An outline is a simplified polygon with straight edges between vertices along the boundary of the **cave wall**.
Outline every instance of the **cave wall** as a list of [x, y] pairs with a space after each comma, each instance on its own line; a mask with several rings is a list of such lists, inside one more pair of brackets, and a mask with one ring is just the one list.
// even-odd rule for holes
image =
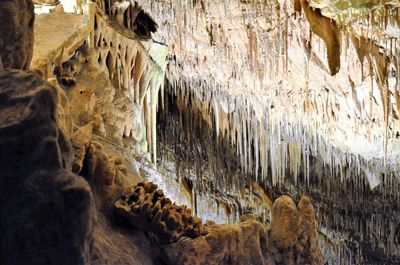
[[[219, 225], [212, 222], [203, 222], [185, 206], [178, 206], [162, 194], [155, 184], [136, 184], [145, 177], [137, 166], [140, 160], [156, 161], [156, 138], [155, 129], [159, 90], [163, 84], [167, 62], [166, 57], [168, 50], [164, 44], [153, 41], [150, 37], [156, 28], [155, 22], [134, 1], [128, 1], [129, 12], [139, 9], [137, 16], [127, 16], [121, 25], [118, 13], [107, 14], [107, 10], [100, 2], [74, 1], [72, 11], [77, 14], [65, 13], [62, 5], [35, 0], [37, 15], [35, 23], [32, 1], [8, 1], [0, 6], [0, 13], [7, 26], [0, 30], [2, 50], [18, 49], [10, 58], [2, 54], [0, 73], [0, 115], [2, 124], [0, 131], [2, 150], [0, 157], [2, 201], [6, 204], [1, 210], [0, 228], [3, 235], [0, 241], [0, 264], [191, 264], [241, 264], [245, 263], [268, 264], [294, 264], [298, 263], [321, 264], [322, 260], [316, 241], [317, 226], [314, 210], [306, 196], [297, 205], [288, 197], [279, 198], [273, 206], [272, 226], [268, 227], [254, 216], [242, 216], [239, 224]], [[282, 233], [275, 224], [285, 223], [293, 230]], [[163, 241], [160, 231], [172, 232], [172, 240]], [[207, 233], [195, 233], [198, 227], [207, 227]], [[19, 38], [6, 39], [11, 31]], [[143, 152], [148, 150], [152, 156], [148, 158]], [[118, 2], [103, 1], [109, 4]]]
[[[301, 9], [294, 10], [292, 4], [282, 5], [269, 1], [230, 3], [214, 1], [182, 2], [140, 1], [160, 23], [155, 37], [171, 44], [172, 60], [167, 71], [169, 97], [176, 97], [175, 101], [166, 104], [177, 104], [177, 113], [162, 112], [161, 134], [167, 134], [166, 152], [160, 155], [162, 162], [172, 169], [171, 176], [190, 188], [197, 188], [189, 198], [204, 192], [210, 199], [198, 200], [199, 208], [213, 209], [226, 221], [227, 208], [232, 209], [231, 217], [241, 211], [240, 207], [223, 205], [232, 200], [230, 194], [239, 194], [242, 199], [252, 202], [246, 194], [253, 194], [252, 182], [257, 180], [272, 198], [282, 193], [298, 196], [304, 191], [320, 205], [317, 210], [321, 224], [320, 235], [327, 246], [340, 246], [330, 254], [331, 264], [352, 260], [356, 263], [398, 262], [398, 202], [399, 194], [397, 121], [398, 57], [398, 7], [395, 3], [352, 9], [342, 6], [338, 13], [328, 1], [299, 1]], [[222, 149], [228, 141], [239, 158], [238, 172], [218, 173], [229, 168], [218, 162], [218, 156], [226, 158], [229, 149]], [[211, 155], [199, 163], [193, 162], [198, 149]], [[200, 141], [185, 132], [199, 130]], [[199, 174], [197, 170], [208, 166], [207, 173]], [[258, 207], [264, 202], [256, 201]]]

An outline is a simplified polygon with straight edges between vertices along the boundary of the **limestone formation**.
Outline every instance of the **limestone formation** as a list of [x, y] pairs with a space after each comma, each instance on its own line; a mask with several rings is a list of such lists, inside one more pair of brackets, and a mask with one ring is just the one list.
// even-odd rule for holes
[[[54, 77], [54, 72], [57, 73], [64, 64], [68, 65], [68, 61], [73, 58], [76, 53], [79, 53], [79, 49], [87, 40], [91, 31], [87, 16], [67, 13], [57, 13], [53, 12], [36, 15], [34, 26], [34, 51], [31, 66], [32, 69], [41, 71], [46, 79]], [[68, 68], [64, 65], [66, 69], [68, 72]], [[72, 69], [71, 73], [75, 73]]]
[[240, 265], [244, 264], [265, 265], [271, 265], [275, 264], [268, 251], [268, 242], [267, 231], [264, 225], [253, 219], [249, 218], [236, 225], [211, 225], [207, 226], [208, 234], [199, 238], [183, 240], [173, 244], [169, 245], [163, 247], [162, 258], [168, 265], [178, 264], [187, 265], [191, 264], [196, 265], [204, 264], [211, 265]]
[[309, 198], [303, 197], [299, 203], [298, 209], [291, 198], [287, 196], [280, 196], [274, 203], [272, 210], [271, 228], [268, 232], [269, 242], [269, 247], [271, 251], [271, 254], [276, 264], [315, 264], [313, 265], [322, 264], [322, 256], [318, 246], [317, 238], [318, 230], [318, 226], [315, 217], [315, 213]]
[[[0, 163], [1, 167], [0, 178], [0, 200], [3, 204], [0, 211], [0, 231], [2, 235], [0, 242], [0, 264], [86, 264], [90, 262], [94, 213], [91, 190], [86, 181], [71, 172], [72, 160], [72, 150], [69, 140], [64, 132], [68, 130], [68, 110], [62, 107], [68, 105], [66, 101], [59, 103], [58, 98], [63, 99], [58, 90], [35, 73], [22, 71], [17, 69], [27, 70], [31, 62], [33, 47], [33, 5], [31, 1], [7, 1], [0, 2], [0, 20], [1, 24], [0, 35], [0, 56], [5, 70], [0, 72], [0, 150]], [[58, 113], [65, 113], [64, 122], [59, 121]], [[59, 128], [62, 123], [64, 128]]]
[[[80, 148], [77, 151], [83, 150], [84, 156], [76, 156], [75, 164], [77, 169], [81, 169], [80, 174], [88, 181], [95, 192], [98, 206], [103, 212], [109, 216], [111, 216], [114, 208], [114, 203], [121, 195], [126, 188], [131, 186], [139, 180], [133, 176], [133, 172], [129, 170], [127, 166], [120, 157], [114, 153], [104, 150], [103, 145], [96, 141], [87, 137], [83, 137], [83, 141], [79, 141], [77, 137], [73, 141], [75, 145]], [[82, 130], [87, 130], [89, 125], [88, 125]]]
[[[244, 209], [263, 210], [248, 194], [255, 191], [251, 185], [254, 180], [273, 198], [282, 193], [299, 196], [299, 189], [310, 192], [319, 211], [320, 230], [335, 246], [331, 253], [324, 256], [334, 264], [350, 260], [354, 263], [378, 262], [370, 258], [375, 255], [384, 261], [386, 252], [391, 260], [399, 260], [398, 220], [399, 206], [386, 198], [399, 198], [399, 107], [399, 32], [397, 24], [400, 5], [397, 1], [331, 1], [309, 0], [305, 3], [312, 22], [299, 6], [300, 1], [238, 1], [234, 4], [220, 1], [183, 2], [154, 0], [140, 2], [157, 21], [162, 21], [154, 37], [171, 45], [171, 52], [163, 107], [159, 111], [160, 166], [180, 184], [185, 177], [192, 185], [197, 197], [193, 207], [200, 216], [206, 216], [210, 210], [217, 213], [214, 220], [225, 222], [231, 218], [237, 220]], [[177, 202], [185, 202], [188, 198], [175, 190], [169, 193], [175, 196]], [[323, 36], [313, 31], [314, 27], [330, 34]], [[366, 54], [362, 62], [358, 57], [360, 50]], [[337, 70], [340, 58], [340, 70], [332, 77], [332, 70]], [[373, 54], [365, 51], [375, 46]], [[350, 236], [354, 241], [341, 240]], [[369, 254], [374, 245], [378, 250]], [[370, 202], [369, 207], [363, 207], [366, 201]], [[370, 215], [371, 207], [376, 214]], [[355, 46], [352, 37], [357, 37]]]
[[196, 238], [207, 233], [202, 224], [201, 219], [191, 216], [191, 210], [184, 206], [179, 206], [173, 203], [169, 198], [165, 197], [163, 191], [158, 189], [157, 185], [150, 183], [139, 183], [138, 185], [127, 190], [121, 198], [115, 204], [118, 213], [125, 217], [132, 225], [142, 230], [154, 233], [158, 238], [161, 245], [176, 242], [180, 239], [185, 238]]
[[331, 75], [336, 75], [340, 68], [341, 42], [341, 34], [337, 25], [336, 21], [327, 17], [323, 16], [320, 9], [310, 7], [310, 5], [307, 0], [301, 0], [301, 4], [302, 6], [311, 28], [314, 33], [323, 39], [327, 46], [327, 54], [330, 71]]
[[168, 264], [231, 264], [304, 264], [317, 265], [322, 264], [322, 258], [317, 239], [318, 227], [313, 207], [308, 197], [303, 197], [297, 207], [289, 196], [281, 196], [276, 200], [272, 209], [272, 220], [270, 229], [256, 220], [256, 216], [248, 214], [241, 216], [239, 225], [217, 225], [211, 222], [201, 223], [201, 219], [191, 216], [191, 210], [185, 207], [174, 205], [154, 183], [139, 183], [138, 185], [127, 190], [121, 198], [115, 204], [118, 213], [125, 217], [133, 226], [156, 235], [162, 247], [161, 259]]
[[57, 93], [55, 88], [35, 74], [16, 70], [4, 70], [0, 75], [0, 115], [1, 119], [0, 134], [0, 161], [1, 167], [0, 178], [1, 200], [3, 205], [0, 211], [0, 231], [2, 235], [0, 242], [0, 264], [87, 264], [90, 258], [90, 250], [92, 242], [93, 212], [92, 196], [89, 186], [86, 181], [71, 172], [72, 158], [72, 149], [69, 141], [58, 125], [56, 112], [57, 104]]
[[65, 90], [60, 87], [56, 80], [57, 79], [49, 79], [48, 82], [56, 88], [57, 93], [58, 97], [57, 114], [58, 119], [57, 119], [60, 129], [69, 137], [71, 137], [73, 131], [74, 123], [73, 116], [72, 118], [71, 111], [71, 104], [66, 94]]
[[0, 37], [1, 35], [0, 44], [0, 56], [4, 68], [22, 69], [25, 70], [29, 69], [32, 57], [33, 41], [33, 26], [35, 17], [33, 11], [33, 5], [31, 0], [23, 0], [19, 1], [11, 0], [5, 0], [0, 2]]
[[[118, 138], [122, 139], [122, 136], [138, 138], [142, 141], [142, 135], [145, 130], [145, 139], [149, 148], [141, 151], [151, 151], [153, 163], [156, 159], [156, 116], [158, 100], [158, 94], [164, 81], [166, 66], [166, 57], [169, 49], [164, 45], [153, 42], [151, 43], [138, 42], [137, 36], [126, 28], [110, 20], [103, 13], [96, 13], [95, 18], [94, 46], [97, 52], [95, 60], [108, 74], [109, 78], [113, 84], [124, 96], [122, 99], [128, 98], [131, 103], [129, 107], [140, 110], [134, 114], [140, 117], [127, 117], [126, 124], [122, 124], [122, 133]], [[133, 120], [138, 122], [133, 123]]]
[[74, 173], [79, 174], [81, 171], [83, 167], [84, 159], [85, 161], [87, 155], [87, 151], [90, 145], [92, 140], [93, 126], [93, 122], [91, 122], [86, 125], [80, 128], [76, 131], [74, 133], [71, 140], [73, 148], [74, 148], [74, 157], [72, 169]]
[[[310, 0], [273, 1], [79, 0], [34, 0], [36, 17], [30, 0], [2, 0], [0, 4], [0, 200], [0, 264], [71, 264], [120, 265], [140, 263], [144, 265], [171, 264], [398, 264], [400, 255], [400, 225], [398, 221], [400, 112], [399, 72], [400, 66], [400, 5], [395, 1], [332, 1]], [[299, 198], [309, 193], [318, 209], [317, 217], [310, 198], [303, 197], [297, 206], [289, 196]], [[160, 184], [139, 183], [145, 179]], [[200, 218], [213, 220], [202, 223]]]
[[139, 38], [147, 39], [151, 39], [151, 34], [157, 31], [158, 25], [148, 13], [144, 11], [140, 5], [135, 1], [100, 0], [98, 0], [97, 3], [99, 7], [103, 9], [104, 13], [109, 17], [109, 19], [114, 21], [128, 29], [132, 30]]

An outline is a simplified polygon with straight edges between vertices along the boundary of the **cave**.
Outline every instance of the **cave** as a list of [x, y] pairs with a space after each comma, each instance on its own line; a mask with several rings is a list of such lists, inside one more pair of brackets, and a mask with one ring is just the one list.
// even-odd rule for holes
[[1, 0], [0, 5], [0, 173], [0, 265], [46, 264], [75, 265], [332, 265], [340, 264], [400, 265], [400, 2], [395, 0], [253, 0], [249, 1], [195, 0]]

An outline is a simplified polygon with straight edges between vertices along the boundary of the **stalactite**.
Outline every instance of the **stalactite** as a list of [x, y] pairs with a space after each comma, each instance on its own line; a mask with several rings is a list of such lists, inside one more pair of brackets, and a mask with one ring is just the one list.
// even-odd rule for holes
[[[95, 15], [95, 22], [97, 27], [94, 33], [95, 47], [99, 53], [99, 63], [109, 75], [110, 79], [116, 82], [119, 89], [128, 91], [132, 98], [132, 104], [136, 104], [142, 108], [143, 119], [137, 120], [144, 120], [144, 127], [146, 131], [149, 152], [152, 154], [152, 160], [156, 162], [156, 117], [158, 101], [158, 94], [164, 80], [166, 63], [165, 60], [168, 50], [165, 46], [158, 44], [149, 44], [153, 46], [147, 47], [148, 43], [139, 41], [135, 36], [133, 32], [128, 32], [124, 27], [109, 20], [104, 16], [102, 11], [98, 10]], [[116, 10], [119, 12], [124, 12], [127, 6], [122, 3], [116, 2], [120, 4], [116, 6], [109, 3], [107, 5], [114, 9], [109, 18], [115, 15], [117, 20], [130, 18], [121, 17], [115, 14]], [[132, 121], [128, 120], [126, 127], [125, 135], [129, 136], [133, 131]], [[150, 54], [154, 48], [154, 55], [158, 55], [156, 60]], [[132, 23], [132, 21], [124, 22], [122, 24]], [[134, 7], [138, 9], [137, 3]], [[134, 126], [142, 126], [138, 124]]]
[[[384, 36], [392, 24], [390, 17], [396, 16], [386, 11], [387, 18], [378, 23], [379, 11], [372, 12], [368, 9], [362, 12], [345, 10], [331, 18], [321, 9], [324, 23], [332, 29], [334, 40], [328, 39], [334, 48], [328, 47], [327, 51], [334, 60], [328, 60], [330, 72], [337, 75], [333, 77], [327, 74], [327, 68], [321, 59], [325, 56], [323, 39], [309, 33], [310, 26], [305, 16], [292, 17], [293, 8], [290, 3], [285, 7], [275, 1], [246, 3], [241, 1], [224, 5], [211, 1], [193, 6], [186, 1], [151, 1], [142, 0], [142, 4], [147, 4], [156, 21], [163, 21], [157, 36], [159, 40], [170, 43], [172, 61], [168, 68], [166, 75], [176, 96], [183, 97], [183, 109], [193, 108], [221, 141], [226, 138], [237, 153], [241, 174], [228, 176], [221, 173], [218, 164], [212, 165], [214, 176], [207, 180], [197, 175], [200, 184], [194, 189], [198, 195], [206, 191], [238, 191], [242, 185], [256, 179], [264, 185], [283, 189], [294, 181], [295, 187], [322, 189], [328, 200], [344, 197], [346, 191], [355, 194], [351, 197], [358, 206], [372, 190], [380, 196], [399, 200], [399, 165], [395, 161], [397, 155], [395, 137], [398, 126], [391, 119], [393, 107], [399, 105], [393, 103], [396, 87], [390, 79], [393, 73], [398, 80], [399, 72], [392, 51], [399, 53], [399, 42], [390, 43], [389, 38], [377, 39], [377, 35]], [[365, 36], [378, 43], [380, 54], [383, 49], [390, 60], [382, 59], [363, 50], [366, 46], [352, 39], [356, 36]], [[346, 224], [343, 216], [323, 223], [328, 227], [342, 223], [358, 230], [357, 225], [350, 222]], [[345, 51], [340, 58], [340, 34], [345, 36]], [[212, 164], [220, 159], [211, 155], [214, 151], [208, 150], [208, 156], [212, 157]], [[342, 249], [343, 258], [349, 260], [349, 250]], [[388, 175], [382, 175], [386, 164]], [[339, 58], [343, 67], [338, 72]], [[387, 246], [387, 253], [395, 251]], [[347, 37], [352, 41], [354, 45], [349, 45]], [[353, 75], [362, 76], [361, 81]], [[367, 236], [366, 231], [361, 231], [363, 236]], [[310, 7], [311, 14], [317, 12]], [[370, 85], [380, 89], [370, 89]], [[361, 31], [353, 30], [352, 25]], [[369, 61], [372, 70], [368, 70]], [[385, 70], [381, 65], [387, 65]]]

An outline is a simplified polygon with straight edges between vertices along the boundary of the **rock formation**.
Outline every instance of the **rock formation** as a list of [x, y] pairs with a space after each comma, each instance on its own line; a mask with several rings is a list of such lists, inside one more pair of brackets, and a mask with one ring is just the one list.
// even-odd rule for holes
[[1, 50], [0, 53], [1, 60], [4, 68], [21, 69], [25, 70], [29, 69], [32, 57], [33, 49], [33, 28], [35, 16], [34, 15], [32, 2], [29, 0], [16, 1], [12, 0], [5, 0], [0, 3], [0, 22], [1, 26], [0, 33], [1, 38], [0, 43]]
[[274, 203], [272, 210], [271, 228], [269, 231], [269, 241], [272, 255], [277, 265], [278, 264], [322, 264], [322, 258], [320, 250], [318, 246], [317, 238], [318, 232], [318, 225], [315, 216], [314, 209], [308, 197], [303, 197], [300, 201], [297, 208], [296, 206], [291, 198], [287, 196], [280, 196]]
[[0, 97], [2, 103], [0, 107], [1, 125], [0, 133], [1, 137], [0, 146], [2, 150], [0, 157], [0, 163], [2, 167], [0, 175], [1, 200], [4, 204], [1, 210], [1, 217], [0, 228], [2, 233], [0, 259], [2, 264], [86, 264], [90, 259], [94, 213], [91, 191], [87, 182], [80, 177], [72, 173], [72, 148], [68, 139], [57, 123], [57, 93], [56, 89], [37, 75], [33, 73], [10, 69], [0, 72]]
[[1, 1], [0, 6], [0, 18], [2, 26], [0, 30], [1, 61], [6, 69], [0, 72], [0, 115], [1, 119], [0, 140], [1, 153], [0, 158], [1, 171], [0, 176], [0, 186], [1, 192], [0, 201], [4, 204], [0, 212], [1, 217], [0, 226], [2, 237], [0, 241], [0, 264], [88, 264], [90, 260], [94, 217], [94, 207], [90, 187], [86, 181], [71, 172], [72, 162], [72, 148], [68, 138], [58, 124], [58, 93], [56, 88], [34, 73], [22, 71], [28, 69], [31, 61], [33, 49], [33, 23], [34, 19], [33, 6], [30, 1]]
[[[398, 214], [399, 180], [399, 72], [399, 5], [392, 1], [328, 1], [306, 0], [284, 1], [248, 1], [100, 0], [35, 0], [5, 0], [0, 3], [0, 200], [3, 204], [0, 210], [0, 264], [86, 264], [104, 265], [127, 264], [277, 264], [398, 263], [400, 255]], [[201, 220], [212, 219], [224, 224]]]
[[203, 264], [218, 265], [216, 264], [225, 265], [253, 264], [262, 265], [270, 265], [275, 264], [268, 251], [268, 241], [266, 229], [261, 223], [251, 219], [241, 221], [238, 225], [209, 225], [207, 228], [209, 232], [206, 236], [190, 240], [183, 240], [177, 243], [169, 245], [163, 247], [163, 252], [162, 256], [165, 262], [170, 265], [175, 264], [181, 264], [186, 265], [193, 264], [198, 265]]
[[191, 216], [191, 210], [183, 206], [178, 206], [172, 203], [154, 183], [139, 183], [138, 185], [130, 188], [124, 194], [115, 204], [117, 212], [126, 218], [135, 227], [153, 233], [157, 238], [162, 247], [161, 259], [168, 264], [232, 264], [316, 264], [322, 264], [322, 257], [317, 242], [318, 226], [315, 217], [315, 212], [308, 197], [303, 197], [297, 208], [290, 197], [282, 196], [275, 201], [272, 210], [272, 220], [270, 229], [256, 220], [255, 215], [243, 215], [238, 225], [220, 225], [210, 222], [202, 223], [201, 219]]
[[337, 74], [340, 68], [341, 42], [341, 34], [335, 20], [325, 17], [321, 14], [321, 10], [317, 9], [311, 7], [307, 0], [302, 0], [301, 3], [302, 6], [311, 28], [314, 33], [323, 39], [327, 46], [327, 50], [329, 66], [331, 75]]
[[125, 193], [121, 199], [116, 202], [115, 206], [118, 212], [129, 220], [130, 223], [139, 229], [153, 233], [158, 237], [161, 245], [176, 242], [183, 237], [194, 238], [207, 234], [202, 224], [202, 220], [192, 216], [192, 211], [185, 206], [176, 206], [170, 199], [165, 197], [163, 191], [158, 189], [157, 185], [150, 183], [140, 183]]

